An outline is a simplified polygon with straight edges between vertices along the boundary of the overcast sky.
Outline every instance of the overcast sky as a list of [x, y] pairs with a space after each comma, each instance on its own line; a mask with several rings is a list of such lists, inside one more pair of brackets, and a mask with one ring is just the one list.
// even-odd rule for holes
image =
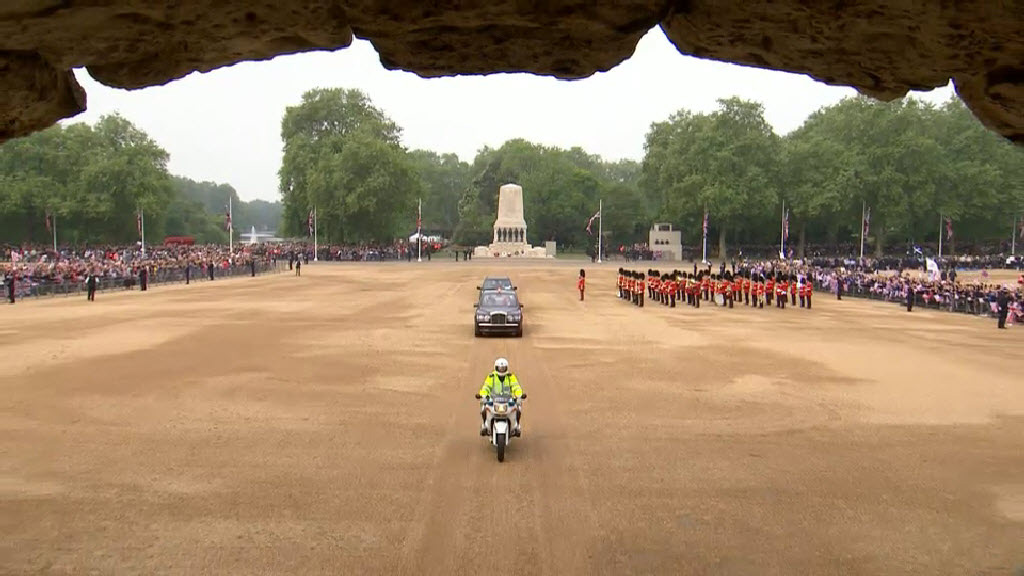
[[[714, 110], [717, 99], [735, 96], [764, 103], [767, 119], [780, 135], [797, 128], [810, 113], [856, 92], [849, 88], [827, 86], [803, 76], [697, 59], [681, 55], [657, 27], [640, 40], [634, 55], [611, 71], [573, 82], [525, 74], [505, 74], [424, 79], [411, 73], [385, 70], [370, 42], [356, 40], [348, 49], [283, 56], [270, 61], [242, 63], [203, 74], [194, 74], [169, 84], [130, 92], [103, 87], [81, 70], [76, 75], [88, 94], [88, 111], [68, 121], [93, 122], [105, 113], [119, 112], [155, 139], [170, 155], [169, 169], [173, 174], [234, 185], [242, 199], [278, 200], [277, 174], [281, 161], [280, 121], [286, 107], [299, 103], [303, 92], [314, 87], [360, 88], [402, 128], [405, 146], [455, 154], [469, 163], [482, 146], [497, 147], [513, 137], [566, 148], [577, 146], [610, 160], [623, 158], [642, 159], [644, 137], [651, 123], [661, 121], [681, 108], [700, 112]], [[917, 96], [938, 103], [949, 98], [953, 90], [949, 86]]]

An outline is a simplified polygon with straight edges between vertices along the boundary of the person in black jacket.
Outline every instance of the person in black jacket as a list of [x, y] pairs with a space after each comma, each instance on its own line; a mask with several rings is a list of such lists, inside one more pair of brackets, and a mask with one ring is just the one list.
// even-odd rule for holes
[[15, 274], [12, 268], [5, 276], [4, 280], [7, 290], [7, 294], [10, 304], [15, 303]]
[[97, 277], [95, 272], [91, 272], [87, 277], [86, 281], [87, 291], [87, 301], [95, 301], [95, 294], [97, 286]]
[[997, 329], [1006, 329], [1005, 323], [1006, 324], [1009, 308], [1009, 298], [1006, 289], [1001, 289], [997, 298], [998, 320]]

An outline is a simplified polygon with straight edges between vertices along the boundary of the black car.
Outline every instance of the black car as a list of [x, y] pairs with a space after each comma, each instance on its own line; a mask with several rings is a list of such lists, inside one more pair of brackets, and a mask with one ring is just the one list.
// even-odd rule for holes
[[489, 276], [484, 278], [483, 283], [476, 288], [481, 291], [498, 290], [509, 290], [514, 291], [518, 288], [512, 284], [510, 278], [506, 277]]
[[523, 306], [518, 300], [516, 291], [504, 290], [481, 290], [478, 302], [474, 306], [475, 310], [474, 319], [475, 336], [494, 333], [513, 335], [520, 338], [523, 333]]

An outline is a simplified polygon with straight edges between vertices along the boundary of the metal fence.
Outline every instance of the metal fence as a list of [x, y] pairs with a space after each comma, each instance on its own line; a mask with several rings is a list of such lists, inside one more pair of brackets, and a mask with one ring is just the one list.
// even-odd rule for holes
[[[35, 297], [39, 298], [65, 296], [84, 295], [88, 292], [85, 281], [69, 282], [38, 282], [19, 279], [15, 284], [15, 298], [24, 298]], [[186, 282], [186, 273], [184, 268], [163, 268], [151, 273], [147, 283], [148, 287]], [[139, 289], [140, 278], [136, 275], [131, 277], [111, 278], [98, 278], [96, 292]], [[253, 271], [247, 263], [226, 268], [214, 267], [214, 278], [218, 279], [253, 275]], [[288, 265], [278, 260], [276, 263], [257, 263], [255, 270], [256, 275], [281, 273]], [[207, 267], [193, 267], [188, 278], [190, 283], [209, 281], [209, 273]], [[7, 296], [6, 286], [2, 295], [5, 300]]]

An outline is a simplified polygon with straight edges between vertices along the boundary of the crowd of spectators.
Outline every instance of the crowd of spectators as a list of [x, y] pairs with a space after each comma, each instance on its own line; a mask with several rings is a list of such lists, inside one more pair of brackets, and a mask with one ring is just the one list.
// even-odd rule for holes
[[235, 247], [234, 251], [225, 246], [147, 246], [144, 254], [141, 245], [128, 246], [59, 247], [55, 252], [52, 247], [29, 246], [25, 247], [4, 247], [0, 252], [0, 273], [7, 288], [13, 281], [16, 297], [78, 293], [89, 275], [95, 275], [99, 290], [114, 288], [132, 288], [144, 278], [147, 283], [181, 282], [235, 275], [264, 273], [274, 268], [277, 256], [271, 248], [261, 245]]
[[984, 271], [979, 279], [966, 280], [958, 279], [955, 273], [944, 273], [938, 278], [921, 275], [915, 276], [897, 271], [861, 271], [842, 268], [814, 268], [812, 275], [816, 284], [835, 293], [876, 299], [906, 305], [909, 292], [911, 305], [963, 313], [993, 315], [997, 314], [997, 304], [1002, 291], [1010, 301], [1010, 323], [1024, 321], [1020, 307], [1024, 301], [1024, 273], [1014, 281], [995, 282], [989, 279]]

